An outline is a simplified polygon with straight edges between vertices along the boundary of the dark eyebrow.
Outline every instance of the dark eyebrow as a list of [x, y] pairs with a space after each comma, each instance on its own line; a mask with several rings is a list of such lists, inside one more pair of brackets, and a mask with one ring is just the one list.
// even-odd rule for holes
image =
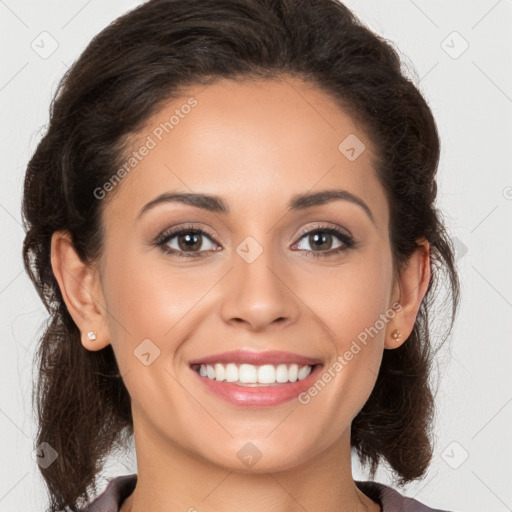
[[[217, 196], [195, 193], [176, 193], [168, 192], [160, 195], [146, 204], [140, 211], [136, 218], [139, 218], [147, 211], [160, 203], [175, 202], [193, 206], [213, 212], [226, 214], [230, 212], [229, 207], [223, 199]], [[288, 207], [288, 211], [298, 211], [306, 209], [310, 207], [322, 205], [335, 200], [346, 200], [361, 207], [375, 224], [375, 222], [372, 212], [365, 202], [357, 196], [345, 190], [339, 189], [333, 189], [310, 194], [299, 194], [294, 196], [290, 202]]]
[[148, 210], [161, 203], [170, 202], [175, 202], [189, 205], [217, 213], [229, 213], [229, 208], [225, 202], [220, 197], [216, 196], [193, 193], [170, 193], [163, 193], [148, 203], [142, 208], [137, 216], [138, 219]]
[[359, 197], [345, 190], [339, 189], [332, 189], [310, 194], [299, 194], [294, 196], [291, 201], [288, 210], [293, 211], [302, 210], [311, 207], [325, 204], [334, 200], [343, 200], [351, 202], [361, 207], [374, 224], [375, 222], [372, 212], [366, 203]]

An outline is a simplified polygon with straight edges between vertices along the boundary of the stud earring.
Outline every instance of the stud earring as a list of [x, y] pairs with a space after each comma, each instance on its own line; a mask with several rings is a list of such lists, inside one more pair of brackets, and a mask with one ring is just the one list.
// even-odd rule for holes
[[391, 335], [393, 339], [393, 340], [398, 341], [400, 339], [401, 335], [400, 331], [397, 329], [395, 329], [392, 333]]
[[88, 339], [92, 341], [96, 340], [96, 333], [93, 331], [91, 331], [87, 333], [87, 335]]

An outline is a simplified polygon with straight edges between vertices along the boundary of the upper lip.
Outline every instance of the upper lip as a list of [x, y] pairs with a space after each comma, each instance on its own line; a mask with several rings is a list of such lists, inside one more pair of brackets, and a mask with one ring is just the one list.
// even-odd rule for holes
[[289, 352], [277, 351], [270, 351], [258, 352], [242, 349], [233, 351], [225, 352], [199, 358], [189, 361], [190, 365], [203, 364], [225, 363], [244, 364], [251, 364], [257, 366], [267, 364], [298, 364], [314, 366], [322, 363], [320, 359], [305, 356]]

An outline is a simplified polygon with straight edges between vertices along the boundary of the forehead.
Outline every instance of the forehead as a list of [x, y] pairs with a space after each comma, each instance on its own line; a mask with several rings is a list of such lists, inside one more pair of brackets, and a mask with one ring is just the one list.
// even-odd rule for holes
[[338, 106], [333, 98], [313, 85], [293, 78], [238, 82], [224, 79], [207, 86], [199, 85], [189, 87], [185, 94], [166, 103], [130, 141], [125, 163], [131, 160], [132, 167], [118, 186], [115, 198], [108, 208], [113, 211], [122, 209], [124, 216], [133, 220], [143, 205], [161, 193], [174, 191], [212, 194], [224, 197], [234, 212], [240, 209], [281, 207], [293, 195], [331, 188], [342, 188], [360, 196], [375, 210], [376, 217], [385, 221], [387, 214], [384, 193], [374, 170], [374, 146], [361, 126]]

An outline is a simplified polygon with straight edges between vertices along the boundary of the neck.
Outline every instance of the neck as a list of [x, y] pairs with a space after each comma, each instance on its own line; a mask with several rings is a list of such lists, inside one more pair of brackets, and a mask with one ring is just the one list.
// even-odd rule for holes
[[137, 459], [137, 484], [133, 492], [122, 504], [120, 512], [163, 512], [207, 510], [211, 512], [239, 512], [242, 504], [245, 512], [259, 512], [264, 509], [280, 512], [289, 512], [299, 510], [321, 510], [325, 512], [355, 511], [360, 512], [379, 512], [381, 507], [358, 489], [353, 479], [351, 469], [350, 432], [344, 433], [337, 442], [303, 463], [275, 472], [256, 472], [257, 465], [245, 472], [216, 465], [200, 456], [161, 438], [145, 424], [143, 428], [134, 428], [134, 434]]

